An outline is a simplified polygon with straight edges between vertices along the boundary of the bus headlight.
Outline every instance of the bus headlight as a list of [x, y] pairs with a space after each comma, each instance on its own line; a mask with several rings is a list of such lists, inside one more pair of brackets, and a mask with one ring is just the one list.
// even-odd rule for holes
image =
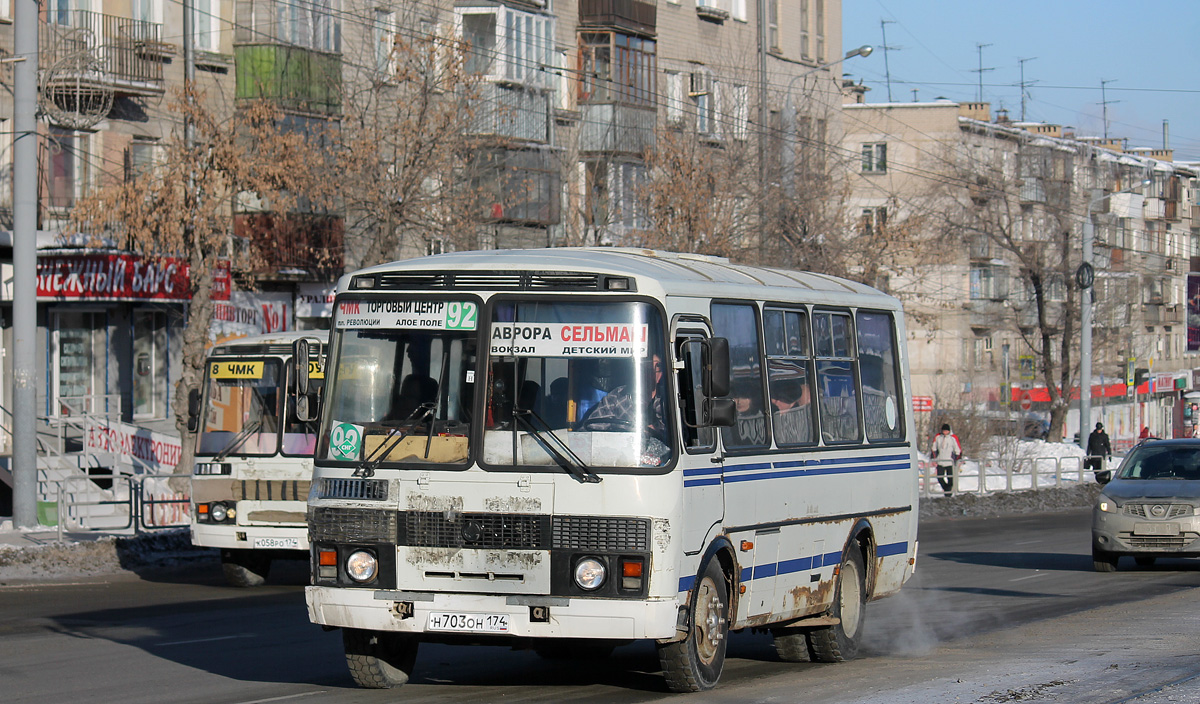
[[376, 558], [371, 552], [364, 550], [357, 550], [349, 555], [346, 559], [346, 574], [356, 582], [365, 583], [375, 580], [378, 570], [378, 563]]
[[592, 557], [584, 557], [577, 562], [574, 572], [575, 583], [582, 589], [590, 591], [597, 589], [604, 583], [606, 575], [606, 568], [600, 560]]
[[212, 521], [217, 522], [224, 522], [228, 517], [228, 510], [225, 504], [217, 502], [210, 505], [209, 515]]

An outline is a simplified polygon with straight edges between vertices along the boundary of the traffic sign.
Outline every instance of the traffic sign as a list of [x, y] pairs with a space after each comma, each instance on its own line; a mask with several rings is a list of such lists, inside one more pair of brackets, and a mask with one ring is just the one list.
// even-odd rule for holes
[[1021, 409], [1025, 411], [1031, 410], [1033, 401], [1030, 391], [1026, 390], [1021, 395], [1019, 403]]

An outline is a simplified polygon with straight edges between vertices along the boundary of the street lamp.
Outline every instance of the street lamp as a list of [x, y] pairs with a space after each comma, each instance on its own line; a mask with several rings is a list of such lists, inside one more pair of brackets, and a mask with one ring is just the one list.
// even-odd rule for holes
[[1093, 189], [1087, 208], [1085, 220], [1083, 226], [1082, 261], [1076, 273], [1076, 282], [1081, 288], [1080, 400], [1079, 443], [1086, 453], [1090, 421], [1092, 388], [1091, 382], [1092, 370], [1092, 344], [1093, 286], [1095, 278], [1095, 272], [1093, 264], [1094, 227], [1092, 216], [1094, 208], [1107, 199], [1117, 195], [1133, 193], [1152, 184], [1152, 179], [1145, 179], [1136, 186], [1112, 193], [1104, 194], [1101, 189]]
[[782, 156], [785, 178], [785, 184], [786, 192], [789, 198], [795, 195], [794, 175], [795, 161], [794, 149], [795, 145], [795, 108], [792, 101], [792, 89], [796, 80], [814, 73], [831, 67], [858, 56], [867, 57], [873, 52], [873, 47], [869, 45], [864, 45], [845, 53], [841, 59], [817, 66], [792, 77], [787, 85], [785, 93], [785, 104], [783, 122], [789, 137]]

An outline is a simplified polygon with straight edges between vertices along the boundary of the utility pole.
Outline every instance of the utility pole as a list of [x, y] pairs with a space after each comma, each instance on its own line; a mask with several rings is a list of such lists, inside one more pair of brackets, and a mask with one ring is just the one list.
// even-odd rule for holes
[[1018, 58], [1018, 62], [1020, 67], [1020, 79], [1021, 101], [1021, 123], [1026, 121], [1027, 88], [1038, 81], [1026, 82], [1025, 77], [1024, 66], [1027, 61], [1036, 60], [1037, 57], [1030, 57], [1028, 58]]
[[984, 72], [993, 71], [994, 67], [984, 68], [982, 64], [982, 49], [993, 45], [977, 43], [976, 45], [978, 54], [978, 68], [970, 71], [979, 73], [979, 82], [976, 102], [983, 102], [983, 76]]
[[[767, 26], [766, 17], [768, 0], [758, 0], [756, 7], [757, 16], [758, 88], [757, 144], [759, 204], [758, 209], [758, 246], [761, 263], [765, 264], [767, 251], [766, 212], [766, 193], [767, 185], [766, 162], [766, 142], [768, 134], [767, 117]], [[784, 125], [785, 129], [791, 130], [791, 125]]]
[[1112, 104], [1122, 102], [1118, 100], [1109, 102], [1106, 98], [1106, 86], [1108, 83], [1115, 82], [1116, 78], [1107, 80], [1101, 79], [1102, 100], [1101, 103], [1102, 107], [1103, 121], [1103, 137], [1106, 142], [1108, 139], [1108, 106], [1111, 102]]
[[881, 49], [884, 51], [885, 75], [887, 90], [888, 103], [892, 102], [892, 97], [890, 71], [888, 60], [888, 50], [895, 48], [897, 49], [901, 47], [891, 47], [887, 44], [886, 35], [886, 24], [895, 23], [893, 20], [880, 19], [882, 39]]
[[13, 394], [12, 433], [13, 442], [12, 469], [14, 487], [13, 516], [15, 526], [32, 528], [38, 525], [37, 512], [36, 391], [39, 376], [36, 362], [36, 251], [38, 162], [37, 157], [37, 82], [39, 53], [38, 0], [14, 0], [14, 105], [13, 168], [18, 177], [13, 179], [13, 309], [12, 390]]

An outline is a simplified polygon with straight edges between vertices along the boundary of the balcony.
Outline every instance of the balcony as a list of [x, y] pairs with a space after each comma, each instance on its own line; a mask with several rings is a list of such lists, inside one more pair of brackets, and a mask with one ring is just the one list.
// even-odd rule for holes
[[84, 10], [51, 12], [52, 22], [39, 22], [40, 68], [45, 77], [43, 87], [58, 93], [69, 90], [84, 92], [110, 90], [119, 95], [157, 96], [163, 94], [163, 58], [170, 53], [170, 47], [161, 42], [161, 24]]
[[647, 36], [654, 36], [656, 32], [656, 7], [655, 3], [639, 0], [579, 0], [579, 18], [580, 26], [590, 28], [597, 27], [623, 30]]
[[326, 53], [300, 47], [271, 43], [241, 44], [235, 46], [236, 82], [236, 97], [239, 101], [250, 100], [267, 100], [285, 110], [322, 115], [338, 115], [341, 111], [341, 92], [342, 62], [340, 54]]
[[579, 148], [582, 153], [619, 153], [640, 155], [654, 145], [657, 110], [614, 103], [581, 105]]

